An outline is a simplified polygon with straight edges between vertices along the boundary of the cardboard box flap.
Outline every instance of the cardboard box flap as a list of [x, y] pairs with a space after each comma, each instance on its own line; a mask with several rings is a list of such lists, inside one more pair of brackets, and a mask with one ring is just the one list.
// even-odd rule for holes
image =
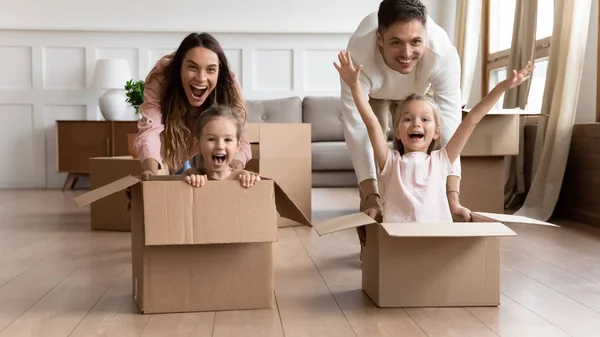
[[359, 212], [341, 216], [317, 222], [312, 225], [320, 236], [328, 234], [335, 232], [357, 227], [376, 223], [373, 219], [363, 212]]
[[396, 237], [480, 237], [503, 236], [514, 236], [518, 234], [500, 222], [456, 222], [452, 223], [444, 222], [433, 223], [382, 223], [381, 225], [385, 230], [389, 236]]
[[127, 176], [110, 183], [88, 192], [78, 196], [74, 198], [76, 203], [80, 207], [88, 205], [95, 201], [103, 198], [110, 195], [123, 190], [136, 184], [142, 182], [139, 178], [131, 176]]
[[474, 212], [471, 214], [477, 218], [477, 216], [481, 216], [487, 219], [495, 221], [499, 221], [503, 223], [517, 223], [539, 225], [556, 227], [560, 227], [560, 226], [546, 222], [534, 219], [527, 217], [514, 215], [494, 213], [480, 212]]
[[275, 182], [274, 186], [275, 192], [275, 198], [276, 208], [279, 214], [283, 217], [297, 222], [308, 226], [312, 226], [311, 222], [307, 218], [300, 209], [291, 199], [285, 192], [280, 185]]
[[[515, 108], [509, 109], [503, 108], [501, 109], [493, 109], [489, 111], [486, 115], [509, 115], [532, 116], [548, 116], [550, 115], [546, 114], [539, 112], [535, 112], [527, 111], [519, 108]], [[463, 113], [463, 114], [467, 114], [473, 109], [469, 108], [464, 108], [466, 109], [462, 109]]]
[[180, 179], [171, 181], [167, 180], [144, 181], [143, 186], [144, 242], [146, 246], [215, 244], [261, 242], [274, 242], [277, 238], [277, 232], [273, 182], [269, 181], [261, 181], [251, 188], [245, 188], [237, 181], [209, 181], [202, 187], [193, 187]]

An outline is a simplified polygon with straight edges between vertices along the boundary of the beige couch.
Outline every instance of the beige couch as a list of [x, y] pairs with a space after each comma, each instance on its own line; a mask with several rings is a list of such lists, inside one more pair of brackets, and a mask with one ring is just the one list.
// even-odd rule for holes
[[357, 180], [344, 137], [342, 120], [341, 103], [339, 97], [320, 97], [308, 96], [302, 99], [297, 97], [263, 100], [247, 100], [248, 123], [310, 123], [312, 131], [312, 187], [357, 187]]

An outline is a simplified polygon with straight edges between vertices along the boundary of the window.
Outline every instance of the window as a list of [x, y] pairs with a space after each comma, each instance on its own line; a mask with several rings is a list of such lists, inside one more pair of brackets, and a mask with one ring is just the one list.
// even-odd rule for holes
[[[483, 90], [485, 95], [498, 83], [506, 78], [507, 74], [508, 60], [512, 39], [516, 0], [484, 0], [487, 8], [484, 7], [484, 44], [487, 50], [484, 54], [484, 63]], [[531, 80], [530, 92], [528, 98], [527, 110], [533, 112], [539, 112], [541, 108], [548, 64], [548, 58], [553, 25], [554, 0], [538, 0], [537, 17], [535, 61], [536, 69]], [[501, 108], [503, 104], [503, 97], [496, 103], [496, 108]]]

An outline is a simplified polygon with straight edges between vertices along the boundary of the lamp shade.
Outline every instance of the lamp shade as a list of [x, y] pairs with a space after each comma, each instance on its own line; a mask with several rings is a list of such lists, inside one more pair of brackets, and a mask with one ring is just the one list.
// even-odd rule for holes
[[91, 87], [97, 89], [123, 89], [127, 81], [131, 79], [131, 74], [127, 60], [123, 59], [99, 59], [96, 63], [91, 84]]

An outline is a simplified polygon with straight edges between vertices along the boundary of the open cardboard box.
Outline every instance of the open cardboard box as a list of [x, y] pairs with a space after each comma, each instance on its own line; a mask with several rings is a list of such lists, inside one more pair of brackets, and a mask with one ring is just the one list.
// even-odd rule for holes
[[76, 197], [75, 201], [81, 207], [123, 190], [130, 189], [131, 197], [131, 225], [133, 297], [141, 313], [161, 313], [272, 308], [274, 304], [274, 279], [273, 244], [277, 239], [277, 212], [283, 217], [311, 227], [310, 222], [278, 183], [265, 177], [254, 186], [249, 188], [242, 187], [239, 181], [208, 181], [203, 187], [193, 187], [181, 180], [181, 176], [154, 176], [147, 182], [133, 176], [127, 176]]
[[519, 223], [556, 226], [548, 223], [524, 217], [492, 213], [472, 212], [472, 222], [436, 223], [378, 223], [364, 213], [356, 213], [313, 223], [314, 228], [320, 236], [366, 224], [366, 243], [362, 258], [362, 289], [378, 307], [437, 307], [460, 306], [496, 306], [500, 304], [500, 237], [518, 235], [503, 223]]
[[[505, 156], [515, 156], [525, 150], [521, 141], [524, 137], [521, 119], [525, 118], [544, 117], [548, 115], [537, 113], [533, 113], [517, 108], [515, 109], [495, 109], [486, 114], [478, 124], [461, 153], [461, 176], [460, 188], [461, 192], [460, 199], [462, 205], [470, 209], [494, 213], [500, 213], [504, 210]], [[471, 109], [462, 109], [462, 119], [466, 117]], [[481, 188], [482, 181], [486, 181], [486, 188]]]

